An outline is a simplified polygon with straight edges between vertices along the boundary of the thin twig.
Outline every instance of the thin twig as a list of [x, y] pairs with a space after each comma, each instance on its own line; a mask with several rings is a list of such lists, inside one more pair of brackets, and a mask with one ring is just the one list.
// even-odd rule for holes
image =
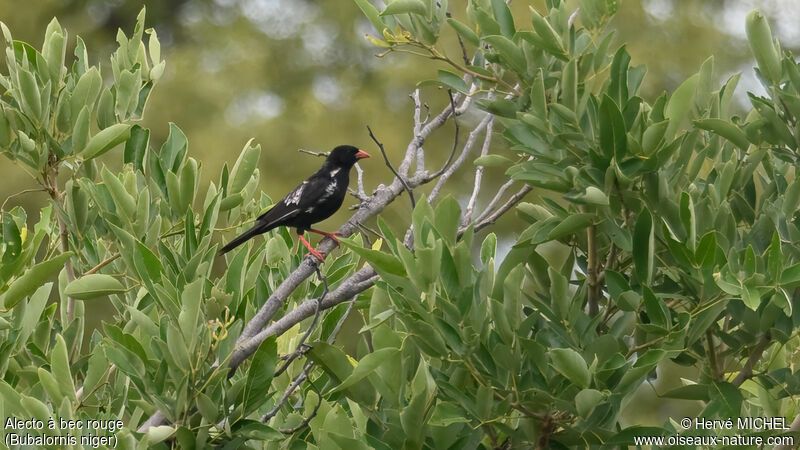
[[268, 412], [262, 416], [261, 421], [265, 423], [275, 416], [282, 406], [285, 405], [289, 398], [294, 392], [307, 378], [310, 370], [314, 366], [314, 361], [308, 361], [304, 366], [301, 372], [287, 388], [278, 403]]
[[597, 230], [596, 226], [592, 225], [587, 228], [587, 279], [589, 288], [587, 294], [588, 313], [590, 317], [595, 317], [599, 311], [599, 302], [601, 294], [601, 288], [598, 282], [599, 266], [599, 257], [597, 247]]
[[329, 156], [330, 152], [318, 152], [301, 148], [300, 147], [297, 151], [302, 153], [306, 153], [314, 156], [321, 157], [325, 157]]
[[27, 193], [38, 192], [47, 192], [47, 189], [43, 188], [29, 188], [31, 189], [26, 189], [10, 195], [6, 198], [0, 207], [0, 211], [4, 211], [9, 200], [15, 197], [23, 195]]
[[[467, 204], [462, 221], [462, 226], [466, 226], [472, 220], [472, 216], [482, 184], [482, 178], [484, 170], [484, 166], [481, 165], [476, 167], [473, 185], [473, 190]], [[492, 140], [493, 116], [487, 125], [483, 144], [480, 155], [481, 157], [487, 155]]]
[[[454, 157], [458, 146], [459, 126], [456, 119], [457, 113], [453, 96], [452, 91], [448, 89], [448, 93], [453, 116], [453, 120], [455, 127], [455, 132], [453, 146], [447, 160], [440, 170], [430, 176], [431, 180], [437, 178], [449, 171], [450, 165]], [[462, 156], [467, 150], [462, 151]], [[467, 147], [465, 144], [465, 150]]]
[[351, 299], [345, 312], [341, 318], [340, 318], [327, 340], [328, 344], [334, 344], [335, 339], [349, 315], [352, 310], [358, 295], [354, 295]]
[[495, 195], [486, 206], [481, 214], [477, 217], [476, 222], [482, 221], [485, 217], [489, 215], [497, 203], [501, 200], [507, 189], [511, 187], [515, 182], [516, 180], [510, 179], [500, 186], [500, 187]]
[[[493, 223], [501, 216], [520, 201], [526, 194], [532, 190], [532, 186], [525, 184], [522, 188], [513, 195], [502, 205], [493, 212], [475, 223], [474, 230], [476, 232]], [[459, 227], [459, 233], [463, 233], [466, 227]]]
[[[314, 365], [314, 361], [308, 361], [304, 366], [302, 371], [285, 391], [278, 403], [268, 412], [262, 418], [262, 422], [266, 422], [276, 415], [279, 410], [288, 400], [291, 395], [308, 377], [311, 369]], [[339, 320], [327, 339], [328, 344], [333, 344], [343, 324], [351, 312], [357, 296], [353, 296], [344, 314]], [[316, 315], [318, 316], [319, 307], [322, 297], [317, 302], [317, 311]]]
[[121, 256], [120, 253], [115, 253], [115, 254], [108, 257], [96, 265], [96, 266], [84, 273], [84, 275], [94, 274], [95, 273], [105, 266], [117, 259]]
[[304, 419], [301, 423], [296, 426], [289, 429], [281, 429], [280, 431], [285, 434], [292, 434], [302, 429], [307, 426], [310, 422], [316, 416], [321, 404], [322, 398], [321, 394], [312, 381], [308, 380], [309, 384], [317, 395], [318, 401], [314, 409], [310, 415]]
[[415, 199], [412, 191], [405, 178], [400, 175], [394, 168], [389, 160], [382, 143], [378, 141], [368, 124], [367, 129], [369, 133], [370, 138], [374, 141], [379, 148], [383, 156], [386, 165], [401, 183], [408, 194], [410, 198], [412, 209], [414, 209], [416, 205]]
[[441, 189], [444, 185], [455, 172], [466, 160], [480, 132], [484, 130], [492, 120], [493, 116], [487, 115], [469, 134], [467, 139], [458, 157], [451, 165], [452, 153], [447, 163], [443, 166], [441, 170], [434, 174], [430, 175], [431, 179], [438, 178], [437, 182], [428, 197], [428, 202], [433, 202], [440, 192]]
[[[413, 130], [413, 134], [415, 138], [420, 135], [423, 124], [427, 120], [430, 115], [430, 112], [428, 108], [428, 116], [424, 119], [421, 118], [421, 108], [420, 93], [419, 89], [415, 89], [411, 96], [414, 104], [413, 123], [414, 121]], [[420, 145], [417, 149], [415, 154], [416, 164], [416, 175], [420, 175], [424, 173], [425, 167], [424, 148]]]

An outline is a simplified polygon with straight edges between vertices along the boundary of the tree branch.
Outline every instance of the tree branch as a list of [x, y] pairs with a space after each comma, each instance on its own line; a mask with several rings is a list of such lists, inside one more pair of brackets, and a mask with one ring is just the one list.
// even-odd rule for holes
[[[484, 166], [476, 166], [473, 186], [473, 190], [464, 212], [464, 216], [462, 220], [462, 225], [466, 225], [472, 220], [472, 216], [482, 184], [482, 177], [484, 170]], [[493, 119], [494, 121], [493, 115], [486, 127], [484, 142], [481, 151], [480, 156], [487, 156], [492, 139]]]
[[[484, 217], [478, 219], [474, 225], [474, 231], [478, 231], [493, 223], [501, 216], [520, 201], [526, 194], [532, 190], [532, 186], [525, 184], [521, 189], [514, 194], [502, 205], [493, 212], [489, 214], [485, 214]], [[462, 234], [466, 230], [467, 226], [459, 227], [459, 234]]]
[[367, 129], [369, 133], [370, 138], [374, 141], [380, 150], [383, 157], [386, 165], [394, 175], [402, 184], [409, 196], [412, 208], [415, 208], [416, 204], [414, 196], [412, 191], [404, 177], [399, 174], [394, 168], [389, 160], [384, 148], [383, 144], [377, 140], [368, 124]]
[[592, 225], [587, 228], [587, 279], [589, 288], [587, 293], [588, 315], [595, 318], [599, 311], [599, 302], [601, 294], [600, 284], [598, 283], [599, 265], [599, 258], [596, 241], [597, 239], [597, 231], [596, 226]]
[[[253, 338], [262, 331], [267, 323], [281, 307], [286, 298], [307, 278], [312, 274], [319, 263], [316, 258], [310, 256], [305, 258], [300, 264], [273, 292], [256, 314], [245, 326], [237, 342], [239, 346]], [[359, 209], [338, 231], [343, 236], [349, 236], [358, 229], [358, 225], [380, 212], [405, 190], [404, 183], [397, 175], [389, 186], [379, 186], [368, 200], [363, 203]], [[452, 108], [448, 107], [424, 125], [420, 125], [420, 130], [410, 142], [398, 170], [398, 174], [406, 174], [419, 149], [431, 133], [442, 126], [453, 112]], [[325, 237], [318, 246], [318, 250], [325, 254], [329, 253], [337, 245], [332, 239]], [[411, 188], [428, 181], [425, 173], [408, 178], [406, 184]], [[472, 97], [466, 97], [459, 107], [455, 109], [456, 114], [467, 109]], [[246, 356], [240, 359], [232, 359], [230, 365], [233, 370]], [[237, 348], [237, 352], [241, 354], [247, 350]]]
[[765, 332], [762, 336], [758, 343], [752, 348], [747, 360], [743, 367], [731, 383], [736, 387], [738, 387], [747, 380], [753, 377], [753, 369], [761, 357], [763, 352], [768, 348], [771, 343], [771, 336], [769, 332]]
[[433, 202], [438, 195], [442, 187], [455, 172], [465, 161], [480, 132], [484, 130], [492, 120], [493, 115], [487, 115], [470, 133], [457, 159], [451, 165], [450, 162], [451, 157], [438, 173], [429, 175], [430, 179], [438, 178], [437, 182], [428, 197], [428, 202]]

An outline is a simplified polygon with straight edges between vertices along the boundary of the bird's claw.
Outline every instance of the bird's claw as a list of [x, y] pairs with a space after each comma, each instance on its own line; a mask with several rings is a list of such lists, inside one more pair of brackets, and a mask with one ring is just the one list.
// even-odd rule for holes
[[304, 257], [308, 257], [308, 256], [313, 254], [320, 262], [324, 262], [324, 257], [321, 252], [320, 252], [316, 250], [310, 250], [310, 252], [305, 254]]

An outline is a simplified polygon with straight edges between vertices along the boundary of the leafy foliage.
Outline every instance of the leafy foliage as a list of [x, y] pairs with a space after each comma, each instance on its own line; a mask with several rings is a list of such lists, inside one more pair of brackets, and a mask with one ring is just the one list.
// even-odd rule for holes
[[[621, 427], [621, 414], [640, 386], [669, 361], [694, 368], [695, 378], [662, 396], [702, 401], [704, 418], [795, 415], [796, 374], [791, 370], [800, 319], [793, 306], [800, 282], [797, 212], [800, 190], [794, 167], [797, 161], [800, 70], [791, 55], [780, 50], [762, 16], [751, 12], [746, 27], [768, 97], [749, 96], [753, 107], [744, 118], [731, 115], [730, 104], [738, 74], [717, 90], [711, 85], [712, 57], [674, 91], [649, 102], [637, 95], [646, 70], [632, 65], [624, 44], [615, 49], [604, 27], [616, 11], [617, 1], [581, 0], [580, 23], [563, 2], [548, 0], [544, 13], [531, 8], [529, 26], [501, 1], [471, 0], [466, 23], [447, 16], [447, 2], [395, 0], [380, 12], [367, 0], [355, 1], [380, 34], [369, 39], [387, 52], [412, 50], [448, 65], [431, 83], [477, 98], [479, 107], [500, 123], [511, 151], [483, 155], [474, 161], [479, 167], [505, 167], [506, 178], [535, 187], [538, 198], [515, 208], [526, 223], [508, 254], [499, 258], [496, 234], [478, 235], [454, 198], [417, 202], [406, 238], [378, 218], [381, 239], [365, 246], [364, 237], [342, 238], [343, 251], [329, 256], [318, 281], [304, 280], [281, 308], [286, 317], [310, 298], [317, 300], [313, 319], [263, 341], [243, 369], [230, 374], [227, 365], [244, 325], [303, 260], [287, 230], [276, 230], [227, 254], [222, 272], [215, 261], [218, 232], [236, 229], [271, 206], [271, 199], [258, 191], [260, 146], [247, 142], [231, 170], [224, 166], [216, 183], [200, 186], [202, 164], [189, 155], [188, 139], [176, 124], [158, 149], [138, 120], [164, 67], [156, 34], [144, 28], [143, 10], [130, 37], [119, 31], [108, 86], [79, 38], [68, 69], [66, 33], [55, 20], [47, 29], [41, 51], [15, 39], [3, 25], [8, 73], [0, 76], [0, 151], [33, 173], [52, 197], [30, 234], [24, 209], [2, 211], [3, 254], [0, 269], [0, 411], [14, 417], [123, 420], [125, 427], [116, 433], [121, 445], [229, 446], [391, 448], [581, 447], [631, 444], [633, 436], [676, 433], [676, 424], [668, 421], [657, 428]], [[352, 276], [366, 262], [380, 277], [346, 304], [321, 306], [330, 288]], [[87, 305], [107, 298], [114, 309], [114, 319], [84, 338]], [[362, 323], [353, 345], [340, 345], [335, 338], [351, 311]], [[439, 45], [442, 33], [458, 35], [466, 61], [452, 60]], [[139, 429], [159, 412], [165, 421]], [[291, 363], [299, 355], [308, 358], [304, 366]]]

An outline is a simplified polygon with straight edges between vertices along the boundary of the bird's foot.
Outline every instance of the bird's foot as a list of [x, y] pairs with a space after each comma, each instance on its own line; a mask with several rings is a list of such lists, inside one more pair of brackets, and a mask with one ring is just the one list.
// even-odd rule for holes
[[299, 238], [309, 251], [304, 257], [306, 257], [311, 254], [312, 254], [316, 257], [322, 262], [324, 262], [324, 257], [321, 252], [312, 248], [312, 247], [308, 242], [303, 236], [302, 233], [299, 237]]
[[338, 237], [344, 236], [342, 234], [338, 232], [330, 233], [319, 230], [313, 229], [311, 229], [308, 231], [323, 235], [332, 239], [338, 244], [339, 242]]
[[304, 257], [308, 257], [308, 256], [313, 254], [320, 262], [324, 262], [325, 261], [324, 257], [321, 252], [311, 249], [310, 252], [305, 254]]

